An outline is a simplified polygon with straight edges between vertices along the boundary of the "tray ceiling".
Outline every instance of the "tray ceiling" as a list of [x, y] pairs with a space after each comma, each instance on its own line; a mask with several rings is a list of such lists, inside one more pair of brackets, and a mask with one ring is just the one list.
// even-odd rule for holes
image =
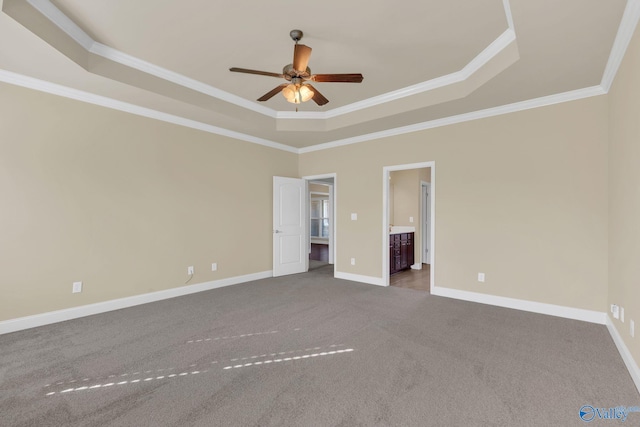
[[[367, 135], [431, 123], [445, 123], [448, 118], [584, 89], [595, 95], [602, 82], [623, 17], [627, 1], [574, 0], [558, 1], [494, 0], [410, 1], [402, 3], [325, 1], [319, 8], [300, 8], [298, 3], [288, 2], [185, 0], [180, 2], [152, 0], [3, 0], [0, 18], [0, 66], [6, 82], [37, 88], [98, 104], [293, 151], [344, 141], [354, 141]], [[296, 27], [304, 31], [303, 43], [313, 48], [309, 65], [314, 73], [363, 73], [362, 84], [322, 83], [314, 84], [331, 102], [322, 108], [309, 101], [297, 109], [279, 94], [263, 104], [254, 100], [284, 81], [276, 78], [228, 72], [232, 66], [278, 72], [292, 60], [293, 44], [288, 32]], [[637, 22], [637, 0], [631, 0], [627, 9], [627, 27]]]

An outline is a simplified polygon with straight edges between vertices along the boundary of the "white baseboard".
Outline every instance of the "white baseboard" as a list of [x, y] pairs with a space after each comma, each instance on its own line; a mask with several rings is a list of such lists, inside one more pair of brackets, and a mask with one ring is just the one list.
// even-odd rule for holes
[[605, 325], [607, 316], [605, 312], [601, 312], [543, 303], [497, 296], [486, 294], [434, 286], [431, 289], [431, 294], [439, 296], [491, 305], [554, 316], [600, 324]]
[[634, 359], [631, 353], [627, 347], [610, 317], [607, 314], [606, 319], [606, 325], [613, 340], [633, 380], [638, 391], [640, 394], [640, 368]]
[[335, 271], [334, 277], [340, 279], [347, 280], [369, 284], [380, 286], [386, 286], [383, 279], [381, 278], [369, 276], [359, 275], [349, 273], [339, 272]]
[[148, 303], [196, 293], [232, 285], [273, 277], [272, 270], [257, 273], [223, 279], [165, 290], [92, 304], [8, 320], [0, 322], [0, 335], [8, 333], [92, 315], [125, 308]]

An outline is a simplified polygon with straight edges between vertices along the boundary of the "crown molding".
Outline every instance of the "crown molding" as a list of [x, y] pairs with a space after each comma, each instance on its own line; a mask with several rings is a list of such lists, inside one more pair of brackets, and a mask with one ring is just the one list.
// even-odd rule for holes
[[178, 125], [240, 140], [296, 154], [301, 154], [324, 150], [363, 142], [395, 136], [496, 116], [602, 95], [608, 93], [600, 86], [595, 86], [501, 106], [406, 126], [358, 136], [302, 148], [296, 148], [280, 143], [169, 114], [106, 97], [0, 69], [0, 81], [10, 84], [23, 87], [121, 111]]
[[278, 119], [307, 119], [326, 120], [400, 99], [430, 91], [462, 82], [470, 77], [489, 62], [493, 58], [506, 48], [516, 41], [516, 37], [515, 32], [511, 29], [507, 29], [485, 49], [473, 59], [462, 69], [456, 72], [427, 81], [403, 88], [330, 110], [322, 112], [308, 112], [304, 113], [279, 111], [276, 117]]
[[109, 60], [143, 72], [145, 73], [207, 95], [272, 118], [276, 118], [276, 110], [255, 103], [238, 96], [169, 70], [107, 46], [97, 42], [94, 42], [89, 52], [100, 56]]
[[375, 106], [426, 92], [458, 83], [467, 79], [494, 57], [516, 40], [509, 0], [503, 0], [503, 5], [508, 25], [508, 29], [504, 32], [461, 70], [447, 75], [341, 107], [321, 112], [294, 113], [286, 111], [277, 111], [172, 71], [166, 69], [102, 44], [94, 40], [49, 0], [27, 0], [27, 2], [89, 52], [107, 59], [159, 78], [266, 116], [280, 120], [312, 119], [325, 120], [337, 117]]
[[503, 0], [503, 7], [505, 11], [505, 14], [509, 28], [513, 31], [515, 32], [515, 27], [512, 14], [509, 0]]
[[0, 69], [0, 81], [11, 84], [92, 104], [174, 124], [260, 145], [297, 154], [299, 149], [284, 144], [215, 126], [132, 104], [57, 84]]
[[606, 67], [602, 78], [601, 85], [608, 94], [634, 33], [640, 17], [640, 0], [628, 0]]
[[95, 41], [75, 23], [63, 13], [54, 5], [48, 0], [27, 0], [27, 2], [49, 20], [57, 26], [77, 43], [81, 45], [85, 50], [90, 51]]
[[[440, 127], [475, 120], [602, 95], [608, 93], [631, 40], [640, 17], [640, 0], [628, 0], [608, 62], [600, 85], [482, 110], [443, 118], [315, 145], [298, 149], [281, 143], [233, 131], [127, 103], [7, 71], [0, 69], [0, 81], [93, 104], [216, 134], [297, 154], [301, 154], [328, 149]], [[69, 35], [74, 34], [73, 39], [93, 53], [117, 61], [129, 61], [132, 65], [137, 62], [137, 67], [155, 66], [95, 42], [63, 14], [48, 0], [27, 0], [31, 5], [53, 21]], [[484, 58], [483, 54], [489, 55], [492, 49], [497, 49], [504, 42], [515, 36], [509, 1], [503, 0], [510, 28], [501, 35], [495, 42], [476, 58], [480, 62]], [[171, 73], [177, 78], [183, 77], [189, 81], [184, 84], [205, 85], [157, 66], [157, 73]], [[317, 118], [317, 113], [309, 112], [297, 112], [294, 118]], [[209, 86], [213, 91], [218, 90]], [[280, 118], [280, 113], [275, 114]]]
[[601, 86], [591, 87], [563, 93], [491, 108], [444, 118], [386, 130], [316, 145], [299, 149], [298, 152], [301, 154], [349, 145], [367, 141], [401, 135], [454, 124], [456, 124], [491, 117], [572, 101], [607, 94]]

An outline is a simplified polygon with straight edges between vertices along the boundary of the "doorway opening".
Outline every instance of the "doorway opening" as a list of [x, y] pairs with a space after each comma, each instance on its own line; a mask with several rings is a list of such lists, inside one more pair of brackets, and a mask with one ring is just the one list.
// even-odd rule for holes
[[416, 289], [430, 292], [434, 282], [435, 241], [434, 237], [435, 223], [435, 161], [383, 167], [383, 278], [386, 286], [395, 286]]
[[308, 239], [309, 271], [321, 269], [331, 269], [330, 265], [334, 265], [333, 270], [335, 276], [335, 255], [336, 245], [335, 241], [336, 189], [336, 174], [308, 176], [303, 178], [307, 181], [307, 197], [309, 217], [309, 234]]

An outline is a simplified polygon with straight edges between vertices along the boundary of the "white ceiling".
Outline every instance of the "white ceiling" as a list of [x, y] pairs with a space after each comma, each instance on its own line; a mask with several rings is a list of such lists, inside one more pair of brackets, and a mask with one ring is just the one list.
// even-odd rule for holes
[[[640, 14], [639, 0], [630, 0], [625, 15], [625, 0], [448, 0], [411, 0], [406, 2], [325, 0], [321, 5], [304, 5], [291, 1], [267, 2], [256, 0], [225, 2], [214, 0], [3, 0], [0, 18], [0, 79], [9, 82], [295, 152], [328, 146], [437, 125], [489, 113], [494, 114], [518, 108], [605, 93], [626, 46], [624, 35], [633, 31]], [[313, 84], [331, 101], [322, 108], [311, 101], [299, 106], [299, 112], [279, 94], [263, 104], [254, 100], [285, 81], [276, 78], [228, 72], [231, 66], [279, 73], [292, 60], [293, 44], [288, 32], [296, 27], [305, 32], [302, 42], [313, 49], [309, 65], [314, 73], [363, 73], [362, 84], [330, 83]]]

